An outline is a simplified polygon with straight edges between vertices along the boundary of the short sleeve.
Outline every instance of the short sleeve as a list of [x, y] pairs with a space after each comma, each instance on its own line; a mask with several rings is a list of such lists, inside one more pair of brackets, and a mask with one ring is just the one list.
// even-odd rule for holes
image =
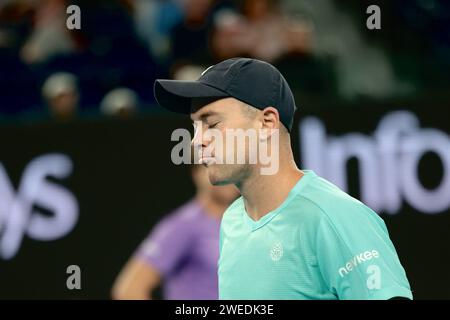
[[317, 260], [325, 285], [340, 299], [364, 300], [369, 299], [383, 300], [395, 297], [403, 297], [412, 299], [412, 295], [408, 281], [395, 249], [389, 237], [388, 232], [383, 220], [369, 208], [362, 204], [340, 213], [336, 213], [331, 216], [324, 213], [319, 224], [316, 236], [316, 252]]
[[171, 273], [176, 268], [183, 258], [189, 255], [190, 246], [192, 242], [192, 233], [188, 223], [184, 223], [176, 216], [167, 218], [160, 222], [146, 239], [142, 242], [135, 255], [147, 263], [151, 265], [164, 275]]

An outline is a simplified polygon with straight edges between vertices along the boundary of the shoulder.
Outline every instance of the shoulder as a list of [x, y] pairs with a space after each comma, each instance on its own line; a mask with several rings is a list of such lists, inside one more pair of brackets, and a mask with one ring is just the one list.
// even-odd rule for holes
[[367, 226], [375, 224], [385, 228], [383, 220], [370, 208], [363, 203], [342, 190], [335, 185], [323, 178], [316, 176], [310, 182], [307, 188], [302, 189], [296, 196], [295, 202], [304, 213], [313, 217], [315, 219], [311, 219], [317, 226], [322, 223], [326, 223], [332, 225], [338, 229], [345, 228], [352, 225]]
[[201, 209], [197, 202], [194, 198], [193, 200], [189, 201], [176, 209], [165, 216], [153, 227], [148, 235], [141, 245], [139, 251], [145, 255], [153, 254], [156, 247], [159, 246], [178, 246], [175, 244], [184, 241], [185, 241], [195, 235], [195, 216], [198, 215]]
[[158, 223], [158, 227], [171, 226], [171, 228], [179, 227], [184, 227], [187, 225], [194, 223], [201, 217], [202, 209], [199, 203], [194, 198], [169, 213]]

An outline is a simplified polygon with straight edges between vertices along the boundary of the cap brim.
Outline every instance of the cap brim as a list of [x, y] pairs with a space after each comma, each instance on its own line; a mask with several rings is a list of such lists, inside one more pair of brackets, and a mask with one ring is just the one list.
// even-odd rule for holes
[[167, 80], [157, 79], [154, 84], [154, 93], [156, 100], [160, 106], [171, 111], [179, 113], [188, 114], [191, 112], [191, 98], [214, 97], [225, 97], [230, 96], [226, 93], [213, 87], [197, 81], [173, 80]]

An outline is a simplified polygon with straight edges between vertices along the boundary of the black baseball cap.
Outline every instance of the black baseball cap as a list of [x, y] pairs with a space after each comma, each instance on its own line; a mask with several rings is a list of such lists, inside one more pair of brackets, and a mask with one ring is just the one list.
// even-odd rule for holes
[[211, 66], [204, 71], [197, 81], [157, 79], [154, 84], [154, 94], [159, 106], [178, 113], [191, 114], [191, 98], [214, 98], [219, 99], [227, 97], [233, 97], [256, 108], [261, 109], [271, 106], [278, 110], [281, 121], [290, 132], [296, 107], [292, 92], [287, 82], [278, 70], [269, 63], [255, 59], [245, 58], [232, 58]]

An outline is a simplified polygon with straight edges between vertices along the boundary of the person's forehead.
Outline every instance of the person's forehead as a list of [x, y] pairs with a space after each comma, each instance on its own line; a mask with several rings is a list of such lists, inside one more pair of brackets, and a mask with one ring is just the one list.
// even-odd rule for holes
[[205, 116], [210, 115], [222, 115], [230, 112], [234, 109], [237, 104], [238, 100], [234, 98], [229, 97], [227, 98], [217, 99], [213, 101], [209, 101], [200, 99], [192, 99], [191, 106], [192, 111], [190, 115], [192, 120], [197, 120]]

